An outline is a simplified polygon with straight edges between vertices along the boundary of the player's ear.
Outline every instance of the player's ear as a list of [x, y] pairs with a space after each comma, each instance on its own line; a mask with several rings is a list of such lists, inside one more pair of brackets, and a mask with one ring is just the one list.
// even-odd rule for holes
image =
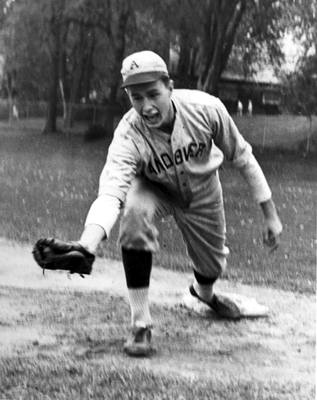
[[173, 92], [174, 86], [174, 82], [171, 78], [169, 82], [169, 87], [168, 88], [171, 94]]

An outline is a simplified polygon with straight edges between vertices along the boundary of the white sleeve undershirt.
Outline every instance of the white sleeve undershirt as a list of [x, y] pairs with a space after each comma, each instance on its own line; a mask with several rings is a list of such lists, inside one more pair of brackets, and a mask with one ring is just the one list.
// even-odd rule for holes
[[272, 194], [269, 186], [262, 170], [255, 158], [253, 154], [252, 154], [244, 165], [238, 167], [241, 174], [245, 180], [248, 184], [251, 190], [254, 197], [258, 203], [262, 203], [271, 199]]
[[96, 200], [92, 204], [88, 213], [85, 223], [85, 227], [93, 224], [101, 226], [105, 231], [107, 239], [118, 217], [120, 212], [121, 204], [120, 200], [116, 197], [109, 195], [99, 195]]

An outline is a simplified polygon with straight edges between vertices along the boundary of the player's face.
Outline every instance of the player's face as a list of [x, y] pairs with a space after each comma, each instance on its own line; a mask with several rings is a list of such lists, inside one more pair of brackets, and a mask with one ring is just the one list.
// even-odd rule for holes
[[167, 131], [171, 131], [174, 121], [174, 108], [171, 100], [171, 96], [173, 89], [173, 83], [172, 81], [167, 85], [159, 79], [158, 81], [154, 82], [130, 86], [127, 91], [131, 102], [134, 108], [144, 121], [147, 126], [151, 128], [155, 128]]

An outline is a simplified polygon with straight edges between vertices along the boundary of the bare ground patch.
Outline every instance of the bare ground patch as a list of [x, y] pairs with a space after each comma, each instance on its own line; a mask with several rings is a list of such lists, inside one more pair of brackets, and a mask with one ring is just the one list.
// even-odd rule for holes
[[[238, 381], [292, 383], [301, 387], [300, 397], [295, 398], [308, 399], [315, 386], [315, 357], [316, 311], [315, 296], [298, 294], [261, 287], [253, 287], [222, 281], [218, 283], [217, 290], [238, 293], [255, 298], [271, 310], [270, 317], [261, 319], [245, 319], [235, 322], [212, 319], [203, 319], [181, 306], [182, 296], [187, 290], [191, 275], [154, 268], [151, 289], [152, 308], [155, 323], [154, 336], [156, 354], [151, 358], [138, 360], [127, 358], [122, 352], [122, 344], [128, 331], [129, 315], [123, 271], [120, 262], [98, 259], [92, 276], [83, 279], [78, 276], [68, 279], [66, 274], [49, 271], [44, 276], [33, 260], [30, 246], [20, 245], [1, 240], [0, 245], [2, 257], [0, 272], [0, 325], [2, 336], [0, 343], [0, 357], [32, 356], [65, 360], [70, 357], [97, 365], [110, 370], [139, 369], [166, 376], [181, 376], [187, 379], [205, 379], [224, 383]], [[81, 302], [90, 306], [89, 310], [75, 308]], [[19, 296], [19, 290], [33, 289], [28, 294]], [[55, 294], [62, 299], [58, 306], [54, 302]], [[43, 318], [54, 312], [47, 321]], [[52, 303], [45, 302], [46, 296]]]

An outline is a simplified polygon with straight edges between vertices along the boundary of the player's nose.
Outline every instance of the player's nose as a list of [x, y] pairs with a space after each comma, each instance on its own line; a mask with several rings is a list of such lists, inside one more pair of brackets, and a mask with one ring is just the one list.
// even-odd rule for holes
[[150, 100], [148, 99], [144, 99], [143, 104], [143, 112], [148, 112], [152, 110], [153, 108], [153, 106]]

